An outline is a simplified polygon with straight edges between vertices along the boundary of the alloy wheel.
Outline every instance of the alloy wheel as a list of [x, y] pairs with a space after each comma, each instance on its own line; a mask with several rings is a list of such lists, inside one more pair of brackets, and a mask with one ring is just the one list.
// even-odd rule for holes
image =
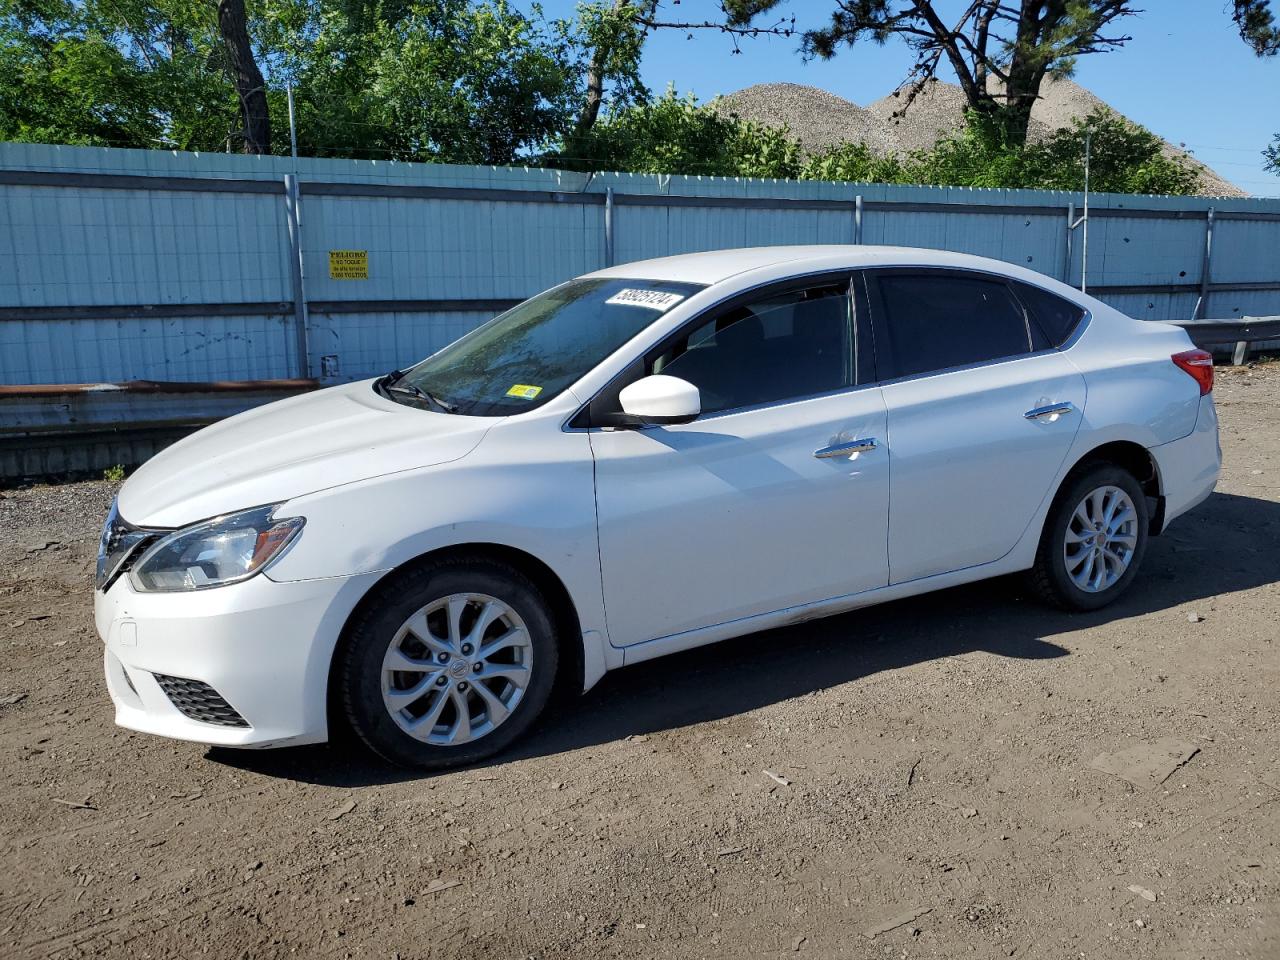
[[1087, 593], [1099, 593], [1111, 587], [1123, 577], [1133, 558], [1138, 541], [1138, 513], [1128, 493], [1119, 487], [1108, 485], [1096, 488], [1081, 500], [1069, 519], [1064, 542], [1064, 558], [1067, 575], [1076, 587]]
[[411, 615], [394, 634], [383, 661], [381, 685], [384, 706], [399, 728], [415, 739], [438, 746], [460, 746], [486, 736], [510, 716], [526, 693], [532, 674], [533, 644], [524, 622], [509, 605], [491, 595], [466, 593], [449, 595], [436, 600]]

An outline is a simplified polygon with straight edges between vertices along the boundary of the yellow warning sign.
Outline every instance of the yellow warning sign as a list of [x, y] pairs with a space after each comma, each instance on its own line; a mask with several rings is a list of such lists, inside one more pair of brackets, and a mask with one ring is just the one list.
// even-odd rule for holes
[[368, 269], [368, 252], [364, 250], [329, 250], [329, 278], [339, 280], [367, 280], [369, 276]]

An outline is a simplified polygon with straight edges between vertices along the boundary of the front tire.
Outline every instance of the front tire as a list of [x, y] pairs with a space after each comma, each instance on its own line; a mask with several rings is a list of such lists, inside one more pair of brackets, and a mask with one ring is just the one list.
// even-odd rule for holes
[[380, 585], [350, 626], [336, 665], [337, 694], [349, 726], [366, 745], [389, 762], [425, 769], [439, 769], [476, 762], [498, 753], [528, 731], [544, 708], [553, 688], [558, 665], [558, 650], [549, 605], [529, 578], [510, 566], [482, 559], [439, 562], [407, 571]]
[[1149, 515], [1146, 497], [1137, 480], [1126, 470], [1112, 463], [1086, 465], [1069, 475], [1049, 511], [1033, 567], [1028, 575], [1029, 585], [1040, 600], [1062, 609], [1082, 611], [1098, 609], [1116, 600], [1129, 586], [1136, 575], [1146, 550], [1149, 533]]

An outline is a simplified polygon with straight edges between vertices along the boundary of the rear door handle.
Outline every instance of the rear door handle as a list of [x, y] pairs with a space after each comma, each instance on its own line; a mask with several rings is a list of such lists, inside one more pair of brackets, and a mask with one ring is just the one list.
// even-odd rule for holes
[[1076, 409], [1071, 402], [1059, 402], [1031, 409], [1024, 413], [1024, 418], [1028, 420], [1036, 420], [1048, 418], [1055, 418], [1072, 412]]
[[876, 439], [872, 438], [864, 438], [828, 446], [814, 451], [813, 456], [820, 459], [847, 457], [860, 453], [869, 452], [878, 446]]

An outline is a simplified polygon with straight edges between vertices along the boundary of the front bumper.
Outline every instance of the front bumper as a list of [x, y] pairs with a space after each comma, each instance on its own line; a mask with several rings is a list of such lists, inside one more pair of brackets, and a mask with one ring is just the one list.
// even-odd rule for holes
[[[137, 593], [123, 576], [106, 591], [95, 593], [95, 624], [105, 644], [105, 671], [118, 725], [137, 731], [209, 744], [261, 748], [323, 741], [328, 738], [326, 708], [329, 666], [340, 632], [354, 606], [381, 574], [373, 573], [353, 577], [281, 582], [259, 575], [241, 583], [200, 591], [177, 593]], [[192, 709], [190, 698], [171, 699], [156, 675], [207, 684], [231, 709], [244, 723], [209, 722], [210, 712]]]

